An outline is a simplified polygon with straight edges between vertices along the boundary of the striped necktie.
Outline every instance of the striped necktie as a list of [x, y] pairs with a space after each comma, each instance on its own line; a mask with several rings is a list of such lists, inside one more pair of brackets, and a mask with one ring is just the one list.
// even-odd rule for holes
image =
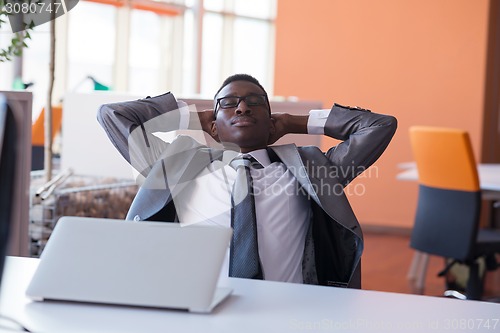
[[231, 225], [233, 229], [233, 236], [230, 248], [230, 255], [229, 276], [234, 277], [257, 279], [262, 279], [263, 275], [260, 263], [258, 248], [255, 205], [250, 167], [262, 166], [254, 159], [250, 156], [244, 156], [231, 162], [231, 166], [236, 169], [237, 175], [233, 187], [231, 198]]

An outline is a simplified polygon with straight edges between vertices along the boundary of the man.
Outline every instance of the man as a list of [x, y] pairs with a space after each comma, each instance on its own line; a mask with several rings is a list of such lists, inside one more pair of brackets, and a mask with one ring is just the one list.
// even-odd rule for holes
[[[272, 113], [266, 92], [256, 79], [246, 74], [237, 74], [226, 79], [214, 97], [214, 110], [192, 112], [169, 93], [149, 99], [104, 105], [100, 108], [98, 119], [116, 148], [144, 177], [144, 181], [129, 211], [127, 218], [137, 220], [175, 221], [187, 224], [202, 223], [232, 225], [234, 232], [228, 271], [230, 276], [336, 286], [361, 287], [360, 264], [363, 242], [361, 229], [342, 190], [350, 181], [376, 161], [387, 147], [398, 125], [394, 117], [372, 113], [367, 110], [334, 105], [331, 110], [313, 110], [306, 116]], [[269, 146], [287, 133], [322, 134], [344, 141], [324, 153], [317, 147], [297, 147], [293, 145]], [[170, 143], [159, 140], [153, 133], [178, 129], [201, 129], [216, 141], [217, 145], [203, 145], [190, 137], [180, 136]], [[248, 193], [236, 196], [239, 179], [247, 179]], [[252, 160], [250, 167], [241, 168], [233, 166], [234, 161], [241, 161], [242, 156]], [[241, 201], [248, 210], [244, 218], [238, 215]], [[239, 266], [254, 273], [237, 273]], [[242, 233], [240, 224], [253, 226]], [[253, 222], [242, 222], [247, 216], [254, 216]], [[245, 242], [243, 257], [240, 242]]]

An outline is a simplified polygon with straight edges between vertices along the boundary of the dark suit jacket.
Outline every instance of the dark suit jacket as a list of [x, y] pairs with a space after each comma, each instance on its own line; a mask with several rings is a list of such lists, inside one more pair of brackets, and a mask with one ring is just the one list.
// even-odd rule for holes
[[[325, 135], [343, 141], [324, 153], [316, 146], [298, 147], [292, 144], [270, 147], [293, 174], [311, 199], [312, 219], [307, 233], [303, 259], [303, 271], [304, 283], [361, 288], [360, 261], [363, 248], [363, 238], [360, 226], [342, 189], [353, 179], [377, 160], [386, 148], [396, 130], [397, 124], [395, 117], [373, 113], [367, 110], [333, 105], [325, 126]], [[128, 219], [147, 220], [176, 221], [177, 216], [172, 196], [173, 187], [182, 186], [195, 178], [211, 161], [221, 158], [223, 149], [204, 146], [189, 136], [181, 136], [167, 144], [151, 133], [178, 129], [180, 117], [177, 102], [171, 92], [157, 97], [140, 100], [102, 105], [98, 113], [98, 120], [117, 149], [144, 177], [142, 185], [129, 210]]]

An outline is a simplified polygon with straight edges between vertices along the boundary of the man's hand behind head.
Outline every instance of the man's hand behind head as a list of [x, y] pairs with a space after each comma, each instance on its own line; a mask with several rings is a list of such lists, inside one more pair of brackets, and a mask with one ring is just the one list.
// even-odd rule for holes
[[293, 115], [286, 113], [272, 113], [271, 117], [274, 123], [275, 128], [275, 132], [269, 137], [268, 144], [269, 145], [273, 144], [282, 137], [288, 134], [294, 133], [295, 134], [307, 134], [308, 115]]
[[211, 135], [217, 142], [219, 139], [213, 136], [211, 129], [213, 121], [215, 121], [214, 110], [212, 109], [204, 109], [206, 110], [199, 111], [195, 113], [191, 113], [190, 120], [189, 129], [200, 129], [200, 124], [202, 130], [207, 133]]

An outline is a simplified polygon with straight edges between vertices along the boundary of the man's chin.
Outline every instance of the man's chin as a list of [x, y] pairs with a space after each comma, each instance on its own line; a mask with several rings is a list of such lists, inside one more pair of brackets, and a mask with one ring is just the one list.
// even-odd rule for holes
[[240, 152], [241, 150], [240, 146], [237, 144], [232, 142], [228, 142], [222, 141], [221, 142], [225, 149], [230, 150], [236, 151]]

